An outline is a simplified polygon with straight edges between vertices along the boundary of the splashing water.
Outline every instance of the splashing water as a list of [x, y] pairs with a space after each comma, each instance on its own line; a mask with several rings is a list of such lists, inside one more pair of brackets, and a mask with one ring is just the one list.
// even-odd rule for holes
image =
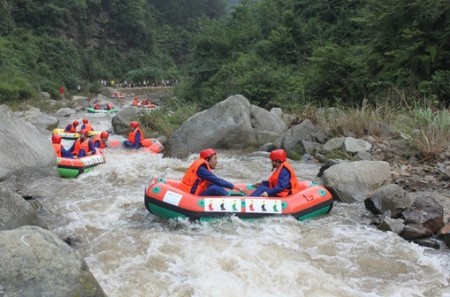
[[[60, 236], [73, 238], [74, 246], [84, 257], [94, 275], [108, 296], [222, 296], [226, 297], [241, 296], [297, 296], [450, 296], [450, 259], [448, 251], [434, 251], [408, 242], [391, 232], [381, 232], [364, 222], [362, 215], [367, 212], [361, 204], [336, 204], [329, 215], [300, 222], [288, 217], [259, 219], [246, 221], [235, 218], [223, 219], [207, 223], [192, 223], [184, 220], [164, 221], [147, 212], [144, 205], [144, 189], [153, 176], [180, 179], [197, 155], [190, 155], [187, 159], [165, 158], [160, 154], [152, 154], [142, 151], [130, 151], [120, 148], [105, 149], [106, 163], [74, 179], [47, 178], [33, 182], [29, 187], [40, 197], [40, 201], [50, 220], [50, 229]], [[219, 164], [214, 173], [231, 182], [253, 183], [269, 177], [271, 168], [267, 157], [259, 155], [245, 155], [239, 151], [219, 151]], [[292, 164], [300, 179], [313, 180], [319, 169], [319, 164], [292, 161]], [[109, 129], [105, 123], [102, 130]]]

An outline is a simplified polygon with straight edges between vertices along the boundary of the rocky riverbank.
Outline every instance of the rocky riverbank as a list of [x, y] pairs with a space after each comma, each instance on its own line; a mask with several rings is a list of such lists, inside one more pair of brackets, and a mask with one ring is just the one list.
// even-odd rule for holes
[[[281, 147], [289, 151], [300, 152], [307, 162], [322, 162], [327, 164], [320, 173], [320, 180], [333, 192], [336, 199], [342, 203], [363, 203], [372, 214], [371, 222], [379, 229], [394, 232], [407, 240], [436, 248], [448, 249], [438, 242], [448, 243], [449, 227], [445, 225], [450, 212], [450, 199], [448, 195], [450, 164], [448, 151], [442, 154], [436, 162], [420, 160], [404, 139], [398, 136], [385, 138], [381, 141], [369, 136], [358, 138], [353, 135], [330, 137], [325, 131], [307, 119], [290, 126], [293, 117], [279, 109], [266, 110], [251, 104], [244, 96], [236, 95], [228, 98], [209, 109], [196, 114], [189, 119], [169, 138], [167, 154], [173, 157], [182, 158], [205, 147], [248, 150], [268, 151], [276, 147]], [[37, 111], [31, 118], [26, 112], [14, 113], [5, 106], [0, 107], [1, 128], [0, 137], [6, 141], [0, 149], [0, 160], [4, 165], [0, 171], [0, 210], [1, 248], [7, 251], [4, 261], [0, 261], [0, 290], [23, 292], [52, 292], [56, 295], [64, 296], [70, 292], [76, 292], [85, 296], [104, 296], [103, 292], [87, 269], [83, 259], [75, 253], [60, 239], [51, 234], [38, 214], [39, 204], [23, 199], [33, 197], [33, 193], [23, 193], [24, 184], [35, 177], [56, 176], [55, 161], [48, 138], [55, 123], [51, 117], [56, 119], [85, 110], [91, 103], [109, 100], [106, 96], [100, 95], [93, 99], [74, 98], [64, 110], [60, 109], [50, 114], [42, 113], [43, 121]], [[116, 105], [125, 106], [112, 121], [115, 133], [119, 133], [120, 127], [142, 114], [139, 109], [126, 106], [126, 101], [116, 101]], [[345, 160], [325, 157], [332, 151], [341, 151], [351, 158]], [[28, 270], [39, 269], [45, 261], [45, 275], [33, 274], [35, 281], [30, 281]], [[59, 266], [65, 265], [62, 259], [69, 259], [72, 274], [65, 270], [61, 279]], [[70, 286], [62, 286], [57, 279], [66, 280]], [[51, 255], [60, 255], [50, 261], [51, 257], [47, 251], [52, 251]], [[38, 255], [35, 250], [31, 246], [40, 246]], [[24, 225], [38, 225], [31, 228]], [[18, 271], [14, 276], [10, 271]]]

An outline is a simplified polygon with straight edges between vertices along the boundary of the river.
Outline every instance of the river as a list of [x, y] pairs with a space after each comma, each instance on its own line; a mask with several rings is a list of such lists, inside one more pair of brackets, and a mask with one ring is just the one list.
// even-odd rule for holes
[[[246, 296], [250, 297], [289, 296], [356, 296], [450, 296], [450, 254], [447, 250], [437, 251], [410, 243], [390, 232], [382, 232], [369, 225], [368, 213], [362, 203], [350, 204], [337, 203], [328, 215], [300, 222], [289, 217], [261, 219], [249, 221], [233, 218], [204, 223], [191, 223], [187, 221], [163, 221], [148, 212], [144, 205], [144, 191], [151, 178], [160, 176], [179, 179], [196, 156], [192, 155], [185, 159], [168, 158], [142, 151], [128, 151], [121, 148], [105, 149], [106, 163], [75, 179], [47, 178], [34, 181], [27, 186], [42, 205], [41, 213], [48, 223], [51, 230], [63, 238], [71, 238], [73, 247], [84, 257], [91, 271], [109, 297], [135, 296], [216, 296], [221, 297]], [[214, 173], [231, 182], [253, 183], [268, 177], [271, 169], [267, 157], [249, 154], [243, 151], [219, 151], [219, 164]], [[320, 164], [292, 161], [293, 165], [300, 179], [315, 180]], [[111, 128], [111, 114], [77, 114], [77, 120], [87, 116], [97, 131]], [[75, 119], [63, 118], [61, 126]], [[111, 139], [122, 139], [112, 134]]]

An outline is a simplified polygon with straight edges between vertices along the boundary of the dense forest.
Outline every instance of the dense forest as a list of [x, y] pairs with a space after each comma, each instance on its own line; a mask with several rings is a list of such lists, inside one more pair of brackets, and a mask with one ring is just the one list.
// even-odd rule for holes
[[79, 83], [86, 88], [95, 88], [99, 80], [136, 81], [180, 78], [181, 74], [180, 70], [185, 63], [191, 40], [199, 31], [198, 20], [216, 18], [225, 14], [226, 4], [221, 0], [203, 0], [187, 1], [165, 0], [136, 0], [132, 1], [112, 0], [0, 0], [0, 80], [0, 101], [23, 99], [31, 97], [40, 91], [46, 91], [56, 98], [59, 85], [64, 85], [68, 91], [75, 90]]
[[58, 85], [63, 84], [71, 91], [79, 84], [94, 89], [99, 79], [138, 81], [143, 80], [176, 79], [180, 82], [176, 91], [177, 97], [208, 107], [232, 94], [243, 94], [254, 103], [264, 107], [281, 106], [298, 106], [311, 103], [326, 105], [342, 104], [357, 105], [364, 101], [374, 103], [399, 98], [411, 104], [418, 102], [449, 106], [450, 98], [450, 2], [446, 0], [345, 0], [251, 0], [231, 1], [209, 0], [141, 0], [131, 1], [109, 0], [0, 0], [0, 101], [15, 100], [33, 97], [38, 91], [48, 91], [55, 97]]

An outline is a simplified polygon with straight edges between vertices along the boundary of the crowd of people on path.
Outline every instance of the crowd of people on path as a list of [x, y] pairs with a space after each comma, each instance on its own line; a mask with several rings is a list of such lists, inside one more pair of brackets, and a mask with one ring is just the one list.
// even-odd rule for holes
[[178, 80], [176, 79], [159, 79], [161, 80], [156, 80], [152, 81], [148, 80], [144, 80], [135, 82], [126, 80], [122, 81], [112, 80], [101, 80], [100, 79], [99, 84], [106, 87], [121, 88], [126, 88], [159, 87], [170, 87], [174, 86], [178, 84]]

